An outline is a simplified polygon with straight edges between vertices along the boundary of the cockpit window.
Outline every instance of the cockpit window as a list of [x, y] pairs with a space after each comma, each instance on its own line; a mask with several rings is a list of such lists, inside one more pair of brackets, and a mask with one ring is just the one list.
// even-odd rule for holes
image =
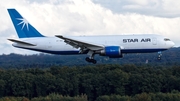
[[166, 38], [164, 38], [164, 41], [170, 41], [170, 39]]

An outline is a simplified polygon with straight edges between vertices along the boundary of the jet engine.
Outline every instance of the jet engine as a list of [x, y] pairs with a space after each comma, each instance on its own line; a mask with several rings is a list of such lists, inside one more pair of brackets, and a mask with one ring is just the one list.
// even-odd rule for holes
[[105, 48], [99, 52], [101, 53], [98, 53], [102, 56], [107, 56], [111, 58], [121, 58], [122, 56], [121, 50], [120, 46], [105, 46], [107, 47], [103, 47]]

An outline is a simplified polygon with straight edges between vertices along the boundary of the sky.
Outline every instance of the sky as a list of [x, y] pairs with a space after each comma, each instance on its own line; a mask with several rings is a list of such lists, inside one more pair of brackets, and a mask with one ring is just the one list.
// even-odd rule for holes
[[176, 46], [180, 46], [180, 42], [179, 38], [180, 32], [180, 0], [0, 0], [0, 13], [1, 11], [0, 20], [0, 54], [8, 54], [12, 53], [25, 54], [33, 54], [38, 52], [30, 51], [13, 47], [11, 42], [6, 39], [13, 38], [18, 39], [17, 35], [10, 18], [7, 11], [7, 8], [15, 8], [23, 17], [27, 19], [29, 23], [35, 27], [40, 33], [46, 36], [64, 35], [68, 36], [68, 35], [72, 36], [93, 35], [117, 35], [140, 34], [157, 34], [162, 35], [168, 37], [175, 42]]

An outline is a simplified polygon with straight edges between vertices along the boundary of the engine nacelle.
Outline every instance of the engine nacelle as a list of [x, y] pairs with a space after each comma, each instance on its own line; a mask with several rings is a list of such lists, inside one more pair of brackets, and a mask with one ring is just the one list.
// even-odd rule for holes
[[107, 56], [109, 56], [111, 58], [118, 58], [122, 57], [121, 48], [118, 46], [107, 46], [104, 48], [105, 49], [100, 51], [100, 55]]

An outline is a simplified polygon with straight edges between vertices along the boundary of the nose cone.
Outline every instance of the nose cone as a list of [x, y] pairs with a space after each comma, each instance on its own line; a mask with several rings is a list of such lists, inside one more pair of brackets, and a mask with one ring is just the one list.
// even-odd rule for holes
[[169, 48], [173, 47], [175, 44], [175, 43], [171, 41], [169, 42], [168, 43]]
[[175, 44], [175, 43], [171, 41], [172, 48]]

